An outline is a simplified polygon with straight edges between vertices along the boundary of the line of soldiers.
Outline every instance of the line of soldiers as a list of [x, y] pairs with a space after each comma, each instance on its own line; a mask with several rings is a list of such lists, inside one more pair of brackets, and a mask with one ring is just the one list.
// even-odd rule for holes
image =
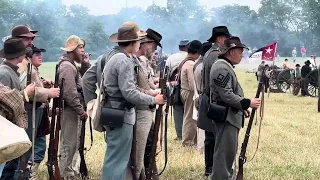
[[238, 37], [232, 37], [226, 26], [218, 26], [213, 28], [211, 37], [202, 45], [200, 41], [196, 40], [190, 42], [186, 39], [180, 41], [179, 48], [179, 52], [168, 57], [165, 65], [169, 68], [170, 80], [170, 84], [176, 88], [173, 96], [173, 111], [177, 140], [182, 140], [182, 146], [196, 146], [204, 142], [200, 137], [197, 143], [197, 136], [203, 136], [201, 131], [197, 130], [197, 127], [203, 130], [205, 135], [204, 140], [205, 172], [205, 176], [211, 176], [211, 179], [228, 179], [232, 176], [234, 163], [238, 145], [238, 136], [240, 128], [244, 126], [244, 118], [250, 116], [249, 108], [258, 108], [260, 105], [260, 99], [256, 98], [249, 99], [245, 98], [241, 87], [234, 71], [234, 65], [239, 64], [242, 58], [243, 49], [247, 48]]
[[[32, 140], [34, 150], [30, 150], [21, 157], [6, 162], [3, 169], [1, 179], [37, 179], [36, 175], [36, 171], [39, 165], [44, 158], [46, 150], [46, 135], [49, 134], [49, 103], [50, 99], [59, 97], [60, 93], [60, 88], [54, 88], [52, 80], [46, 80], [40, 76], [38, 69], [42, 63], [42, 57], [41, 53], [46, 51], [43, 49], [37, 48], [33, 43], [34, 38], [38, 36], [36, 31], [31, 30], [28, 26], [20, 25], [13, 28], [11, 37], [7, 38], [4, 43], [4, 48], [0, 54], [4, 59], [0, 66], [0, 83], [13, 89], [20, 90], [25, 104], [21, 108], [26, 110], [27, 114], [27, 119], [19, 119], [24, 122], [25, 126], [20, 126], [20, 122], [15, 125], [25, 128], [30, 140]], [[66, 52], [59, 58], [59, 82], [65, 78], [64, 87], [64, 94], [68, 95], [64, 97], [65, 103], [65, 108], [62, 114], [65, 120], [61, 122], [60, 155], [59, 163], [61, 175], [63, 179], [72, 179], [72, 177], [79, 176], [79, 171], [76, 166], [77, 160], [77, 142], [78, 134], [77, 129], [80, 116], [87, 117], [82, 98], [81, 76], [90, 66], [88, 54], [84, 53], [85, 41], [74, 35], [67, 38], [66, 47], [61, 49]], [[82, 68], [77, 67], [75, 62], [80, 63]], [[9, 119], [8, 114], [4, 113], [3, 116]], [[37, 133], [37, 137], [33, 136]]]
[[[88, 56], [84, 53], [85, 41], [78, 36], [72, 35], [67, 39], [65, 48], [60, 48], [65, 52], [59, 59], [59, 84], [64, 78], [64, 93], [65, 108], [62, 113], [63, 119], [61, 123], [61, 136], [59, 146], [59, 166], [62, 179], [74, 179], [79, 178], [79, 167], [77, 167], [78, 152], [77, 152], [79, 132], [81, 128], [80, 119], [86, 119], [87, 115], [85, 105], [92, 100], [97, 98], [96, 93], [97, 85], [101, 84], [104, 100], [103, 109], [113, 109], [106, 114], [101, 113], [100, 123], [106, 134], [107, 147], [103, 167], [102, 179], [110, 180], [131, 179], [145, 179], [146, 174], [146, 155], [150, 147], [147, 140], [152, 128], [152, 123], [155, 106], [167, 103], [163, 95], [156, 90], [157, 81], [152, 75], [152, 69], [148, 58], [160, 44], [162, 36], [150, 28], [144, 33], [135, 22], [126, 22], [119, 28], [118, 32], [110, 36], [109, 40], [117, 45], [98, 59], [94, 65], [90, 65]], [[219, 26], [212, 29], [212, 37], [206, 42], [182, 40], [179, 46], [181, 52], [169, 57], [165, 65], [169, 67], [170, 80], [175, 92], [173, 100], [174, 116], [178, 139], [182, 140], [183, 145], [188, 147], [197, 145], [197, 126], [205, 131], [204, 149], [205, 153], [206, 176], [212, 175], [212, 179], [228, 179], [232, 174], [232, 166], [234, 162], [237, 149], [239, 128], [243, 127], [244, 117], [249, 117], [250, 113], [249, 108], [259, 108], [260, 100], [255, 98], [246, 99], [233, 69], [235, 65], [241, 62], [243, 49], [247, 48], [238, 37], [232, 37], [227, 28], [223, 26]], [[34, 101], [38, 103], [37, 111], [44, 103], [48, 103], [48, 99], [59, 97], [60, 92], [59, 88], [52, 88], [53, 83], [40, 77], [36, 63], [29, 59], [27, 53], [31, 52], [32, 42], [37, 35], [26, 26], [16, 26], [12, 32], [12, 38], [7, 39], [4, 43], [4, 48], [0, 54], [5, 59], [0, 68], [0, 82], [12, 89], [21, 90], [21, 101], [30, 102]], [[15, 172], [19, 177], [18, 165], [30, 158], [30, 151], [19, 159], [7, 161], [1, 179], [13, 179]], [[135, 171], [131, 169], [130, 153], [133, 145], [133, 133], [136, 129], [136, 154]], [[30, 132], [32, 128], [32, 108], [26, 109], [28, 113], [28, 123], [26, 119], [23, 128]], [[28, 74], [27, 69], [28, 65], [32, 65], [32, 73], [31, 84], [27, 86], [27, 78], [23, 74]], [[35, 46], [31, 54], [36, 56], [44, 50], [37, 52]], [[41, 117], [41, 113], [36, 111], [35, 115]], [[36, 123], [40, 122], [42, 118], [37, 118]], [[74, 62], [82, 64], [80, 68]], [[32, 140], [32, 133], [27, 133]], [[198, 115], [193, 115], [198, 109]], [[32, 168], [37, 166], [31, 163]]]

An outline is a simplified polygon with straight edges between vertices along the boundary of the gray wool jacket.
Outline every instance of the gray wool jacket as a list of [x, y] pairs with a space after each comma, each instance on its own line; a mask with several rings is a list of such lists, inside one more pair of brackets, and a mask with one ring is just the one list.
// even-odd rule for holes
[[[133, 60], [123, 53], [117, 53], [110, 58], [106, 63], [103, 72], [103, 87], [105, 91], [109, 97], [122, 98], [126, 99], [129, 102], [137, 106], [144, 106], [153, 105], [155, 102], [155, 98], [151, 96], [145, 94], [141, 92], [137, 89], [137, 85], [134, 76], [134, 68], [135, 66]], [[130, 124], [135, 125], [135, 109], [131, 108], [126, 110], [124, 122]]]
[[84, 98], [85, 103], [87, 104], [89, 101], [97, 98], [97, 94], [95, 93], [97, 89], [98, 88], [100, 87], [101, 79], [101, 77], [103, 69], [101, 69], [101, 60], [103, 56], [102, 54], [101, 56], [99, 56], [97, 60], [84, 74], [82, 78], [82, 86]]
[[244, 115], [243, 111], [249, 108], [250, 100], [244, 98], [244, 94], [242, 89], [238, 81], [232, 65], [231, 63], [224, 59], [218, 59], [212, 66], [210, 73], [210, 91], [213, 101], [222, 102], [230, 107], [228, 113], [226, 120], [228, 122], [232, 125], [240, 129], [243, 125]]

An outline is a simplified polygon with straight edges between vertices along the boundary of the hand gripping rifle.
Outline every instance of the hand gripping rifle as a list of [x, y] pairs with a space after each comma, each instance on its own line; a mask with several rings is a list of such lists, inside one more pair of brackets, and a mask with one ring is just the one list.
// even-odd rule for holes
[[[64, 83], [64, 79], [61, 80], [60, 89], [60, 94], [59, 98], [54, 98], [53, 101], [51, 121], [50, 137], [49, 141], [48, 156], [48, 160], [47, 164], [49, 176], [49, 180], [61, 180], [60, 172], [58, 164], [58, 154], [59, 136], [59, 132], [61, 128], [60, 126], [61, 116], [62, 118], [62, 113], [64, 109], [63, 91], [64, 89], [63, 85]], [[59, 65], [56, 65], [55, 80], [54, 85], [55, 89], [59, 87], [59, 75], [58, 71]], [[53, 172], [53, 165], [55, 169]], [[58, 111], [57, 113], [57, 109], [59, 109]]]
[[[164, 139], [165, 143], [165, 164], [163, 169], [158, 174], [157, 170], [155, 157], [157, 156], [156, 150], [157, 150], [158, 137], [161, 121], [162, 123], [163, 117], [163, 105], [159, 105], [158, 109], [156, 110], [155, 121], [153, 138], [152, 145], [151, 153], [149, 157], [149, 165], [146, 170], [146, 179], [149, 180], [157, 178], [154, 176], [160, 176], [164, 171], [166, 167], [167, 163], [168, 156], [167, 151], [167, 122], [168, 118], [169, 102], [167, 102], [165, 112], [166, 112], [165, 123], [165, 135]], [[161, 89], [161, 94], [163, 94], [167, 100], [169, 100], [168, 95], [168, 89], [166, 83], [168, 79], [168, 70], [165, 70], [166, 74], [162, 73], [164, 71], [160, 72], [159, 86]]]
[[[236, 180], [243, 180], [243, 166], [246, 162], [247, 158], [246, 157], [246, 153], [247, 147], [249, 140], [251, 130], [254, 118], [256, 111], [256, 109], [252, 109], [252, 110], [246, 131], [244, 140], [241, 147], [241, 151], [239, 157], [239, 168]], [[264, 68], [262, 75], [260, 79], [258, 87], [255, 98], [259, 98], [260, 97], [260, 93], [265, 93], [263, 92], [264, 90], [266, 91], [268, 84], [268, 80], [266, 76], [266, 72], [267, 68]], [[261, 109], [264, 107], [260, 107]], [[263, 104], [260, 105], [263, 106]]]

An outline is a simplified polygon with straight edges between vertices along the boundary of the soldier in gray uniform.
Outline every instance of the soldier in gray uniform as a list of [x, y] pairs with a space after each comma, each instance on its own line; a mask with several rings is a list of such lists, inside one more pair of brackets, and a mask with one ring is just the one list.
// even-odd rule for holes
[[[110, 118], [101, 117], [101, 122], [111, 125], [105, 125], [107, 149], [105, 155], [102, 179], [107, 180], [124, 180], [126, 176], [126, 170], [129, 164], [129, 161], [132, 144], [133, 126], [135, 124], [136, 114], [134, 106], [147, 106], [157, 104], [164, 104], [165, 102], [162, 95], [159, 94], [154, 97], [140, 92], [137, 88], [134, 76], [134, 63], [128, 54], [130, 54], [138, 51], [140, 46], [140, 39], [132, 26], [127, 27], [122, 27], [118, 29], [118, 32], [110, 36], [109, 40], [114, 43], [118, 43], [119, 46], [113, 48], [112, 53], [106, 60], [103, 72], [103, 88], [106, 98], [106, 103], [113, 107], [117, 107], [125, 101], [125, 108], [117, 109], [125, 112], [123, 117], [119, 117], [119, 113]], [[119, 124], [116, 126], [112, 126], [112, 124]], [[119, 122], [120, 118], [122, 122]]]
[[[218, 58], [212, 66], [210, 73], [210, 96], [211, 94], [210, 103], [211, 103], [210, 108], [213, 109], [219, 108], [225, 108], [225, 113], [220, 117], [216, 115], [213, 120], [213, 124], [215, 137], [215, 143], [213, 161], [212, 180], [228, 180], [232, 175], [232, 166], [236, 155], [238, 144], [238, 137], [239, 129], [243, 127], [244, 117], [249, 117], [250, 114], [249, 107], [254, 108], [258, 108], [260, 105], [260, 100], [256, 98], [250, 99], [244, 98], [243, 91], [237, 79], [234, 69], [234, 65], [239, 64], [243, 56], [243, 48], [247, 48], [240, 40], [238, 37], [233, 37], [226, 40], [220, 50]], [[217, 106], [213, 106], [214, 103]]]
[[214, 62], [218, 57], [218, 53], [219, 47], [223, 46], [225, 40], [229, 38], [231, 35], [228, 30], [226, 26], [218, 26], [213, 28], [212, 33], [212, 37], [207, 40], [211, 43], [214, 43], [212, 47], [207, 51], [203, 58], [203, 67], [202, 71], [201, 76], [203, 87], [200, 96], [201, 101], [199, 109], [198, 126], [201, 129], [205, 130], [205, 139], [204, 143], [205, 159], [205, 176], [209, 176], [212, 171], [213, 161], [212, 163], [215, 142], [214, 137], [212, 126], [212, 120], [206, 117], [209, 101], [209, 91], [210, 73], [211, 67]]

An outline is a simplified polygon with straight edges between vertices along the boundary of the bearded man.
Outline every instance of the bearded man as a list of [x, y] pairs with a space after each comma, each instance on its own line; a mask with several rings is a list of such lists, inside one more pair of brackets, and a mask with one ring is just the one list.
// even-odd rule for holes
[[[72, 35], [67, 39], [65, 48], [60, 49], [67, 52], [61, 56], [59, 60], [59, 85], [64, 78], [63, 87], [64, 85], [64, 94], [65, 108], [62, 114], [63, 119], [61, 122], [61, 131], [60, 136], [59, 151], [61, 156], [59, 162], [60, 173], [64, 180], [69, 179], [74, 179], [75, 177], [79, 177], [79, 169], [77, 166], [78, 153], [77, 148], [77, 140], [80, 134], [81, 125], [80, 119], [87, 119], [87, 114], [84, 108], [81, 81], [81, 72], [85, 72], [88, 67], [89, 62], [84, 62], [84, 53], [85, 41], [79, 37], [74, 35]], [[79, 70], [74, 62], [81, 63], [81, 68], [86, 70]]]

